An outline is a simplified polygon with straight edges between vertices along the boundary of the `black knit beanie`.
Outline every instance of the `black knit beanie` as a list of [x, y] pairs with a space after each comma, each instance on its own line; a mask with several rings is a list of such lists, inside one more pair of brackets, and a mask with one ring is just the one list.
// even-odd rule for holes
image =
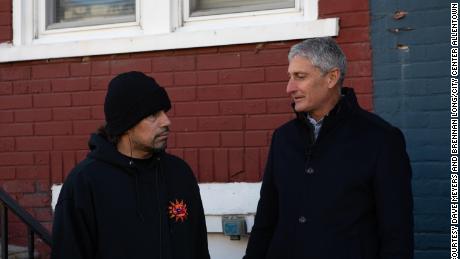
[[106, 123], [106, 131], [112, 136], [119, 136], [126, 131], [134, 126], [143, 119], [148, 116], [156, 113], [162, 110], [166, 112], [172, 107], [168, 96], [165, 90], [160, 86], [156, 82], [152, 77], [147, 76], [141, 72], [132, 71], [132, 72], [123, 73], [117, 76], [110, 81], [105, 99], [104, 108]]

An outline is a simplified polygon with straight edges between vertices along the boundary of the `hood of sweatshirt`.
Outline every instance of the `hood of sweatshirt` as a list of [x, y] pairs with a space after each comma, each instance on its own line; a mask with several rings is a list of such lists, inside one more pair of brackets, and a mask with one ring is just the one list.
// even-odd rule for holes
[[92, 134], [89, 141], [88, 145], [90, 149], [88, 156], [96, 160], [102, 161], [109, 164], [126, 169], [132, 168], [132, 163], [130, 163], [131, 159], [123, 155], [116, 149], [115, 145], [110, 142], [103, 136], [99, 134]]
[[151, 158], [145, 159], [139, 159], [131, 158], [120, 153], [114, 144], [109, 141], [105, 136], [96, 133], [91, 135], [88, 145], [91, 151], [88, 155], [88, 157], [102, 162], [110, 164], [120, 169], [132, 177], [136, 195], [136, 202], [137, 212], [140, 218], [144, 221], [143, 213], [140, 204], [140, 194], [139, 185], [142, 177], [152, 177], [154, 180], [155, 187], [156, 192], [159, 192], [159, 185], [163, 184], [163, 179], [161, 172], [161, 166], [154, 162], [164, 155], [164, 152], [154, 154]]
[[135, 173], [136, 166], [139, 162], [143, 160], [143, 165], [148, 164], [147, 168], [153, 166], [154, 158], [159, 158], [163, 156], [165, 152], [159, 153], [155, 153], [151, 158], [145, 159], [139, 159], [131, 158], [122, 154], [117, 150], [116, 146], [112, 143], [103, 135], [95, 133], [91, 135], [88, 145], [90, 150], [88, 157], [113, 165], [120, 168], [129, 173]]

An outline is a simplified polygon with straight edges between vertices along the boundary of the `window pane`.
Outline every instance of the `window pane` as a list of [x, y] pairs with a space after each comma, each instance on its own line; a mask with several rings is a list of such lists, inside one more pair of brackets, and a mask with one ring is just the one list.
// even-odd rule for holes
[[135, 10], [136, 0], [47, 0], [47, 28], [50, 29], [59, 28], [78, 27], [83, 26], [107, 24], [125, 22], [131, 22], [136, 20]]
[[250, 11], [269, 10], [295, 7], [295, 0], [190, 0], [190, 9], [191, 16], [198, 16], [231, 13], [246, 12]]

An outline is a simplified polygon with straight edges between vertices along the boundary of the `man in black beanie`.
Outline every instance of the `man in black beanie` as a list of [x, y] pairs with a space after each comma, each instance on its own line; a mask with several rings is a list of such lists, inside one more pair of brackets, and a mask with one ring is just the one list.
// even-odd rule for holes
[[156, 83], [154, 79], [140, 72], [128, 72], [116, 76], [109, 84], [104, 106], [106, 125], [90, 138], [89, 145], [91, 153], [71, 171], [62, 188], [56, 208], [53, 226], [53, 239], [52, 258], [59, 259], [81, 258], [86, 259], [96, 258], [101, 259], [132, 258], [197, 259], [209, 258], [205, 220], [198, 185], [190, 167], [181, 159], [165, 152], [169, 130], [170, 121], [166, 113], [172, 106], [165, 90]]

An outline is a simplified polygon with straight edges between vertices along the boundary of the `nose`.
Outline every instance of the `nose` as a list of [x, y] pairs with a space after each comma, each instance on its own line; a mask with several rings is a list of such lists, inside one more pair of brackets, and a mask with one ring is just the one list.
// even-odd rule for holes
[[291, 77], [288, 82], [286, 88], [286, 93], [290, 95], [291, 94], [297, 90], [297, 87], [293, 79]]
[[171, 122], [169, 118], [165, 112], [163, 111], [161, 111], [160, 115], [161, 127], [169, 127], [171, 124]]

